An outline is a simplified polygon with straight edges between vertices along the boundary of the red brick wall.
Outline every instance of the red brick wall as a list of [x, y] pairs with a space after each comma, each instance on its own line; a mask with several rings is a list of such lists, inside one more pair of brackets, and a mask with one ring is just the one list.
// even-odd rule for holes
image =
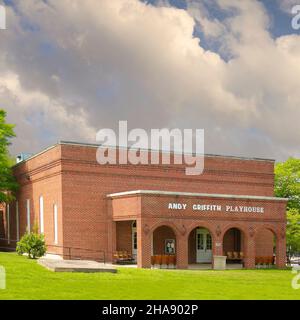
[[132, 221], [120, 221], [116, 222], [116, 250], [119, 251], [126, 251], [130, 253], [132, 253]]
[[264, 229], [257, 232], [255, 239], [255, 253], [256, 257], [262, 256], [266, 257], [267, 256], [273, 256], [274, 239], [276, 241], [274, 238], [274, 234], [269, 230], [268, 229]]
[[[56, 146], [25, 162], [14, 167], [14, 172], [21, 186], [17, 194], [18, 207], [19, 211], [19, 219], [20, 237], [27, 231], [27, 199], [30, 199], [30, 219], [31, 231], [36, 224], [40, 228], [40, 209], [39, 198], [43, 195], [44, 201], [44, 233], [49, 252], [58, 253], [62, 253], [62, 248], [57, 248], [54, 242], [54, 211], [53, 207], [55, 203], [58, 208], [58, 246], [63, 246], [62, 188], [61, 171], [61, 146]], [[16, 227], [16, 201], [11, 206], [10, 214], [11, 218], [11, 239], [17, 240]]]
[[[205, 217], [196, 212], [170, 214], [166, 211], [163, 201], [158, 201], [156, 197], [147, 197], [142, 201], [137, 197], [116, 202], [107, 200], [106, 195], [112, 193], [141, 189], [193, 192], [273, 196], [274, 176], [273, 171], [274, 161], [244, 160], [235, 158], [206, 156], [205, 161], [205, 170], [203, 174], [198, 176], [185, 176], [185, 166], [176, 165], [164, 166], [100, 165], [96, 162], [96, 148], [87, 146], [65, 145], [58, 145], [15, 167], [14, 172], [22, 187], [17, 196], [19, 204], [21, 234], [25, 233], [26, 223], [26, 199], [31, 199], [31, 222], [39, 221], [39, 196], [44, 195], [44, 215], [46, 240], [50, 247], [53, 243], [53, 204], [58, 203], [59, 227], [59, 245], [67, 247], [79, 247], [105, 251], [107, 258], [111, 259], [113, 251], [116, 247], [115, 239], [117, 231], [113, 216], [115, 220], [131, 220], [136, 218], [142, 225], [148, 224], [146, 229], [164, 221], [173, 221], [177, 228], [176, 232], [179, 238], [187, 236], [196, 223], [202, 226], [208, 225], [213, 231], [212, 235], [217, 239], [216, 230], [218, 224], [222, 232], [231, 224], [240, 224], [249, 232], [249, 225], [256, 230], [266, 219], [280, 222], [269, 222], [278, 231], [284, 222], [285, 203], [263, 202], [268, 209], [265, 215], [248, 215], [252, 224], [246, 223], [240, 215], [228, 215], [208, 213]], [[177, 251], [188, 255], [188, 246], [177, 239]], [[149, 247], [147, 240], [151, 232], [141, 240]], [[16, 213], [12, 213], [11, 223], [15, 224], [14, 218]], [[261, 201], [249, 201], [249, 205], [253, 203], [261, 203]], [[238, 204], [243, 202], [233, 200], [230, 202]], [[207, 203], [214, 200], [207, 198]], [[186, 230], [185, 234], [181, 235], [182, 230]], [[225, 203], [229, 201], [219, 199]]]

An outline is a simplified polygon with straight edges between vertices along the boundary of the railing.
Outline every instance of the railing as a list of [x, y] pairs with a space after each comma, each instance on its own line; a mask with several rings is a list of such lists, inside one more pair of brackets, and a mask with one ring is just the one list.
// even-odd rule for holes
[[0, 244], [0, 251], [13, 251], [11, 252], [15, 251], [16, 244], [18, 241], [16, 240], [4, 238], [0, 238], [0, 242], [2, 242], [2, 241], [6, 243], [6, 246], [1, 246]]
[[[72, 260], [91, 260], [104, 263], [106, 262], [105, 251], [101, 250], [95, 250], [86, 248], [76, 247], [64, 246], [52, 245], [46, 244], [47, 248], [47, 254], [53, 254], [61, 256], [65, 259]], [[48, 248], [53, 248], [52, 250]], [[54, 249], [58, 249], [59, 250], [54, 250]], [[58, 252], [58, 251], [62, 251], [63, 252]]]
[[[60, 256], [64, 259], [72, 260], [90, 260], [106, 263], [105, 251], [101, 250], [96, 250], [85, 248], [65, 246], [46, 244], [47, 250], [46, 254], [52, 254]], [[8, 246], [0, 246], [0, 251], [15, 251], [16, 243], [19, 241], [5, 238], [0, 238], [0, 242], [5, 241]]]

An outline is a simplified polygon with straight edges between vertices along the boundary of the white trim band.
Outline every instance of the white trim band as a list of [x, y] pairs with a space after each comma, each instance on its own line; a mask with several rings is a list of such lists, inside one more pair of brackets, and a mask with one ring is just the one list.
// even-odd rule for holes
[[285, 198], [274, 197], [262, 196], [241, 195], [219, 194], [200, 193], [180, 192], [162, 191], [156, 190], [136, 190], [132, 191], [128, 191], [116, 193], [109, 194], [106, 196], [112, 198], [117, 197], [143, 194], [150, 195], [156, 195], [177, 196], [198, 197], [203, 197], [222, 198], [243, 199], [263, 200], [282, 201], [286, 201], [289, 199]]

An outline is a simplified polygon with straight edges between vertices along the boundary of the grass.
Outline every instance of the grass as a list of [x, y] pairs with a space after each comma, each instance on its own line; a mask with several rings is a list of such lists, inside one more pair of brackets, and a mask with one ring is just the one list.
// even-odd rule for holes
[[45, 269], [34, 261], [22, 256], [18, 256], [14, 253], [0, 253], [0, 264], [6, 268], [7, 289], [0, 291], [0, 299], [133, 299], [264, 299], [300, 299], [300, 289], [296, 290], [291, 287], [291, 282], [294, 275], [290, 270], [231, 270], [221, 271], [199, 270], [153, 270], [126, 268], [119, 268], [117, 274], [103, 273], [55, 273]]

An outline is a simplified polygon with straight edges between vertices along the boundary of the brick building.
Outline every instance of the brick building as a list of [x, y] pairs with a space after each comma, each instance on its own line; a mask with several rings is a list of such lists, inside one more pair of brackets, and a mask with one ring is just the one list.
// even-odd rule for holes
[[278, 267], [284, 267], [286, 258], [285, 218], [286, 199], [275, 198], [273, 193], [274, 185], [274, 160], [252, 158], [254, 159], [227, 156], [205, 155], [205, 169], [202, 175], [187, 176], [183, 165], [99, 165], [96, 160], [97, 145], [93, 145], [65, 142], [61, 142], [19, 163], [14, 168], [14, 173], [21, 186], [15, 202], [0, 210], [0, 230], [1, 246], [12, 246], [28, 228], [32, 230], [34, 224], [39, 225], [39, 231], [44, 233], [49, 252], [61, 255], [66, 258], [79, 255], [83, 258], [99, 259], [105, 256], [105, 261], [113, 262], [115, 251], [126, 251], [135, 256], [139, 267], [150, 267], [153, 255], [176, 254], [176, 268], [186, 268], [191, 264], [204, 263], [212, 263], [214, 256], [226, 255], [228, 260], [237, 258], [241, 259], [245, 268], [254, 268], [258, 258], [276, 255], [275, 262]]

